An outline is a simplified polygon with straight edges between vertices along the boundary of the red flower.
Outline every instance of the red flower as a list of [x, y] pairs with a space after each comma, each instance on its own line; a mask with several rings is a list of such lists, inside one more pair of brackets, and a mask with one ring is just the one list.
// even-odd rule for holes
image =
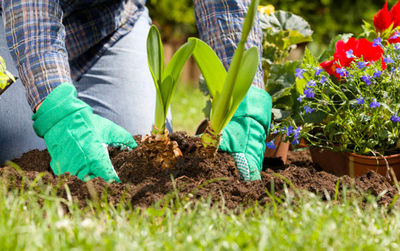
[[392, 8], [390, 12], [388, 11], [387, 2], [386, 2], [383, 8], [375, 15], [373, 19], [374, 25], [377, 31], [382, 32], [388, 28], [389, 28], [392, 23], [394, 22], [393, 20], [392, 11], [395, 12], [397, 11], [398, 7], [395, 6], [397, 5], [397, 4]]
[[390, 11], [390, 14], [392, 18], [392, 22], [394, 22], [394, 27], [400, 26], [400, 0], [399, 0], [396, 5], [394, 5]]
[[[351, 38], [346, 42], [339, 40], [336, 45], [336, 51], [333, 55], [333, 60], [326, 61], [321, 63], [320, 65], [329, 75], [333, 75], [340, 80], [340, 76], [336, 71], [337, 68], [344, 67], [349, 67], [353, 61], [357, 58], [362, 58], [366, 62], [374, 62], [379, 60], [383, 58], [384, 52], [382, 48], [378, 46], [374, 47], [372, 42], [371, 42], [366, 39], [361, 39]], [[385, 69], [386, 68], [386, 64], [382, 60], [382, 68]]]

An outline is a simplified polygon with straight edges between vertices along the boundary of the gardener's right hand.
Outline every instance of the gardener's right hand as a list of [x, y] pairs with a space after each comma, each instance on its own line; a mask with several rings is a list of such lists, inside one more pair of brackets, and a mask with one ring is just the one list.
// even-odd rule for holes
[[34, 122], [33, 126], [37, 135], [44, 138], [46, 144], [51, 158], [51, 167], [54, 173], [58, 175], [68, 172], [85, 181], [97, 177], [102, 177], [106, 182], [120, 181], [113, 167], [108, 154], [107, 145], [132, 149], [138, 146], [132, 136], [124, 129], [111, 121], [94, 114], [90, 106], [77, 98], [76, 89], [72, 84], [64, 83], [56, 88], [48, 95], [32, 118]]

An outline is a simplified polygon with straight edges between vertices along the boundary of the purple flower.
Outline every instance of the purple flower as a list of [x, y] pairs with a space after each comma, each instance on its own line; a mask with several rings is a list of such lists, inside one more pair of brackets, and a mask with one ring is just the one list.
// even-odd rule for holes
[[291, 144], [296, 145], [300, 143], [299, 141], [300, 133], [300, 127], [297, 127], [295, 131], [294, 132], [294, 138], [292, 142], [291, 143]]
[[312, 88], [308, 88], [304, 90], [303, 94], [304, 94], [306, 98], [314, 98], [313, 88], [312, 90]]
[[308, 80], [307, 87], [312, 87], [316, 86], [316, 82], [312, 80], [310, 80], [309, 82]]
[[400, 37], [400, 33], [398, 32], [397, 32], [392, 36], [389, 38], [392, 39], [394, 40]]
[[288, 128], [286, 130], [286, 136], [288, 136], [289, 138], [290, 134], [292, 134], [294, 131], [293, 126], [288, 126]]
[[298, 68], [296, 70], [295, 76], [300, 79], [304, 78], [303, 77], [303, 73], [306, 71], [302, 70], [304, 69]]
[[373, 40], [373, 47], [374, 47], [378, 46], [383, 47], [382, 42], [381, 44], [382, 40], [379, 36], [378, 38], [374, 39]]
[[371, 83], [371, 78], [373, 77], [369, 76], [363, 76], [362, 75], [361, 80], [367, 84], [368, 85], [372, 84]]
[[368, 64], [367, 62], [361, 61], [363, 62], [358, 62], [358, 69], [362, 69], [366, 67]]
[[315, 73], [315, 77], [318, 77], [320, 75], [323, 70], [324, 69], [316, 68], [315, 67], [316, 72]]
[[360, 104], [361, 105], [365, 103], [365, 99], [364, 101], [363, 97], [358, 98], [355, 100], [357, 100], [357, 104]]
[[325, 76], [321, 76], [320, 83], [323, 84], [327, 81], [327, 77]]
[[338, 73], [342, 78], [346, 73], [346, 71], [344, 67], [340, 68], [338, 68], [336, 69], [336, 73]]
[[272, 141], [266, 142], [266, 144], [265, 144], [267, 148], [271, 149], [275, 149], [275, 147], [274, 140], [270, 140]]
[[353, 54], [353, 50], [351, 49], [347, 51], [346, 52], [346, 57], [349, 58], [355, 58], [355, 56]]
[[399, 50], [400, 48], [400, 44], [396, 44], [394, 47], [395, 50]]
[[369, 107], [374, 109], [375, 108], [380, 107], [380, 103], [374, 98], [372, 102], [370, 103]]
[[303, 99], [303, 98], [306, 96], [302, 95], [298, 97], [297, 99], [301, 104]]
[[398, 114], [396, 113], [395, 115], [391, 116], [390, 120], [395, 123], [396, 123], [400, 122], [400, 117], [396, 115]]
[[374, 78], [378, 78], [382, 76], [382, 71], [376, 70], [373, 75]]
[[394, 60], [389, 57], [386, 57], [383, 59], [386, 64], [389, 64], [394, 63]]
[[312, 112], [316, 110], [314, 109], [313, 109], [308, 106], [304, 106], [305, 113], [312, 113]]

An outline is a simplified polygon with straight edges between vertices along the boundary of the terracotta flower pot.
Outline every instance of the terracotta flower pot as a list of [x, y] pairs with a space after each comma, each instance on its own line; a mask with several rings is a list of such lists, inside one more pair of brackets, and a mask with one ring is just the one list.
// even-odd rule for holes
[[310, 151], [313, 162], [318, 164], [322, 170], [333, 173], [339, 176], [344, 175], [348, 175], [352, 177], [356, 177], [361, 176], [372, 170], [386, 177], [389, 175], [388, 166], [392, 168], [397, 178], [400, 178], [400, 154], [398, 154], [382, 157], [369, 156], [365, 156], [353, 153], [343, 152], [334, 152], [330, 150], [323, 150], [314, 148], [309, 150]]
[[[267, 158], [281, 158], [282, 161], [285, 165], [287, 162], [287, 157], [289, 149], [290, 143], [288, 142], [283, 142], [281, 136], [277, 137], [274, 140], [275, 149], [271, 149], [267, 147], [265, 151], [264, 157]], [[268, 142], [270, 141], [268, 138], [266, 142]]]

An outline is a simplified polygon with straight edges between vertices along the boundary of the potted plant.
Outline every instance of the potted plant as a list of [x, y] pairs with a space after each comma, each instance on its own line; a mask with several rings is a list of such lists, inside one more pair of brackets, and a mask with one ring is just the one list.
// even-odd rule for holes
[[[265, 90], [271, 95], [273, 101], [272, 116], [272, 121], [277, 123], [293, 115], [292, 108], [294, 101], [291, 91], [296, 81], [295, 75], [295, 71], [299, 66], [299, 60], [303, 53], [304, 48], [307, 43], [312, 41], [312, 36], [313, 32], [308, 22], [301, 17], [286, 11], [274, 11], [273, 6], [268, 5], [266, 6], [259, 6], [260, 22], [263, 34], [263, 49], [262, 62], [264, 73]], [[270, 135], [267, 139], [265, 157], [273, 157], [280, 158], [286, 164], [289, 147], [289, 143], [283, 136], [283, 139], [279, 136]]]
[[16, 81], [16, 79], [11, 73], [6, 70], [6, 65], [4, 60], [1, 56], [0, 58], [0, 95], [5, 92], [5, 91], [10, 85]]
[[[296, 70], [296, 85], [294, 93], [297, 100], [297, 116], [286, 120], [275, 127], [276, 131], [287, 135], [295, 143], [299, 143], [300, 137], [304, 138], [311, 150], [313, 160], [319, 163], [322, 169], [340, 174], [360, 175], [372, 170], [388, 176], [390, 168], [394, 168], [395, 175], [400, 176], [400, 66], [400, 35], [399, 31], [400, 15], [396, 14], [400, 7], [399, 3], [393, 7], [391, 13], [387, 9], [387, 4], [374, 18], [375, 29], [366, 23], [364, 26], [365, 32], [372, 41], [363, 38], [357, 39], [347, 35], [340, 38], [335, 44], [333, 53], [328, 60], [323, 61], [317, 60], [307, 49], [301, 67]], [[329, 156], [334, 158], [328, 160]]]

